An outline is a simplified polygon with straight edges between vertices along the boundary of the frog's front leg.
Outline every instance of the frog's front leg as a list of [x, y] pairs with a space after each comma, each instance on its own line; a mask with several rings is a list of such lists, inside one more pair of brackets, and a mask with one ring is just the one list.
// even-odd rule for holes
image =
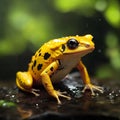
[[69, 99], [72, 99], [68, 96], [64, 95], [64, 92], [56, 91], [53, 86], [50, 78], [51, 75], [55, 73], [54, 72], [58, 69], [59, 63], [58, 61], [55, 61], [53, 62], [42, 72], [40, 76], [41, 76], [42, 83], [49, 94], [50, 95], [56, 98], [59, 105], [60, 103], [61, 105], [61, 102], [59, 98], [59, 96], [62, 97]]
[[101, 91], [99, 92], [103, 93], [103, 87], [97, 86], [92, 84], [90, 80], [90, 78], [88, 74], [87, 70], [85, 66], [82, 62], [83, 61], [80, 61], [77, 67], [79, 70], [81, 74], [82, 79], [84, 82], [85, 86], [83, 90], [81, 91], [84, 92], [85, 92], [86, 89], [90, 89], [92, 93], [92, 95], [95, 95], [94, 90]]
[[39, 94], [35, 92], [40, 91], [36, 89], [34, 89], [32, 88], [33, 84], [33, 79], [30, 73], [28, 72], [19, 72], [21, 71], [17, 72], [16, 77], [16, 83], [18, 87], [19, 88], [24, 91], [32, 93], [36, 96], [39, 96]]

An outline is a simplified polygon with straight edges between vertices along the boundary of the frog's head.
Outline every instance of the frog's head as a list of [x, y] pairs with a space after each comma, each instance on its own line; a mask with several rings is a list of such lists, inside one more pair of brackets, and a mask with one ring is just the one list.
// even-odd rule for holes
[[73, 36], [71, 36], [58, 39], [56, 40], [60, 41], [61, 47], [60, 46], [62, 53], [63, 51], [64, 56], [66, 54], [74, 54], [79, 53], [81, 56], [93, 51], [95, 47], [94, 48], [94, 43], [92, 41], [93, 36], [89, 34], [88, 34], [84, 36], [77, 36], [79, 35]]
[[84, 36], [77, 36], [79, 35], [73, 36], [64, 37], [56, 39], [50, 41], [45, 45], [49, 46], [47, 47], [53, 51], [57, 51], [55, 52], [53, 53], [57, 55], [54, 56], [64, 55], [77, 54], [79, 54], [81, 56], [83, 56], [87, 54], [88, 53], [93, 51], [95, 47], [94, 48], [94, 43], [92, 41], [93, 36], [89, 34], [88, 34]]
[[94, 48], [94, 43], [92, 41], [93, 36], [88, 34], [89, 35], [81, 36], [76, 35], [78, 36], [72, 36], [64, 38], [66, 39], [64, 54], [75, 53], [79, 53], [84, 54], [85, 53], [86, 54], [94, 50], [95, 46]]

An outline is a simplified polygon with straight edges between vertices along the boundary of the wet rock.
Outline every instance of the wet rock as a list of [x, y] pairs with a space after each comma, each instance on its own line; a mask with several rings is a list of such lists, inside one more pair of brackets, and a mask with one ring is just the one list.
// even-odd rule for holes
[[59, 98], [62, 102], [62, 104], [58, 106], [56, 99], [55, 99], [47, 94], [47, 93], [43, 87], [41, 87], [39, 92], [41, 96], [37, 97], [36, 98], [33, 94], [23, 92], [16, 87], [14, 81], [11, 81], [12, 85], [12, 86], [7, 85], [7, 83], [4, 83], [4, 85], [0, 84], [0, 100], [5, 100], [9, 102], [14, 102], [16, 105], [16, 107], [3, 108], [2, 106], [0, 109], [0, 118], [6, 120], [12, 120], [12, 117], [16, 118], [16, 120], [20, 119], [37, 120], [61, 120], [61, 119], [65, 120], [69, 119], [70, 120], [77, 120], [82, 119], [87, 120], [88, 118], [94, 120], [104, 120], [102, 119], [109, 120], [119, 120], [120, 118], [120, 84], [119, 80], [109, 80], [111, 79], [105, 80], [98, 80], [94, 79], [92, 82], [95, 84], [103, 86], [105, 91], [103, 94], [96, 92], [96, 96], [92, 96], [89, 90], [84, 93], [84, 95], [81, 91], [83, 88], [83, 84], [78, 74], [76, 73], [74, 74], [68, 75], [64, 80], [59, 83], [55, 85], [54, 85], [56, 89], [60, 89], [62, 91], [67, 91], [67, 92], [72, 98], [71, 100], [67, 100], [63, 98]]

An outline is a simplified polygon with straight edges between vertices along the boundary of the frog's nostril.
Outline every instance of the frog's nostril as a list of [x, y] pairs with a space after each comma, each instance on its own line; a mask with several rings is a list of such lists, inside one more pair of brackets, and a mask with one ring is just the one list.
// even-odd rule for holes
[[90, 47], [90, 44], [86, 44], [85, 46], [86, 48]]

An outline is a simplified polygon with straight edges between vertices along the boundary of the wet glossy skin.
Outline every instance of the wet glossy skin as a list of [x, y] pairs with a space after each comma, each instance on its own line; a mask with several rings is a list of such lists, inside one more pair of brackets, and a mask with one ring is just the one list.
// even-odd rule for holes
[[103, 92], [102, 87], [97, 86], [93, 85], [92, 84], [86, 68], [82, 62], [80, 58], [87, 54], [93, 51], [95, 47], [94, 48], [94, 44], [92, 41], [92, 35], [78, 36], [79, 35], [76, 36], [71, 36], [55, 39], [51, 40], [38, 49], [35, 54], [32, 58], [31, 63], [30, 61], [28, 71], [24, 72], [22, 72], [18, 71], [16, 75], [16, 83], [17, 85], [21, 90], [35, 94], [37, 96], [39, 96], [36, 89], [33, 88], [33, 85], [37, 85], [38, 86], [42, 84], [45, 88], [49, 95], [50, 95], [56, 98], [59, 105], [60, 104], [61, 104], [59, 97], [63, 97], [68, 99], [72, 99], [68, 96], [64, 95], [64, 92], [56, 91], [53, 86], [52, 84], [53, 82], [57, 82], [61, 80], [75, 67], [77, 67], [81, 74], [81, 76], [84, 82], [85, 86], [83, 90], [83, 93], [86, 89], [90, 89], [92, 93], [93, 96], [94, 94], [94, 90], [99, 90], [97, 91]]

